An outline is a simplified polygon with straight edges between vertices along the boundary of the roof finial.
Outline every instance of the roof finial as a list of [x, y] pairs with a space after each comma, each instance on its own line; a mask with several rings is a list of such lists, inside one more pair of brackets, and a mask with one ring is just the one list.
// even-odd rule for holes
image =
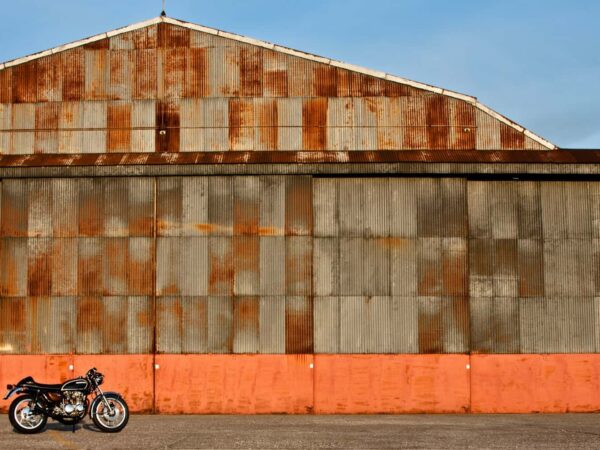
[[161, 17], [166, 17], [166, 0], [163, 0], [162, 3], [162, 8]]

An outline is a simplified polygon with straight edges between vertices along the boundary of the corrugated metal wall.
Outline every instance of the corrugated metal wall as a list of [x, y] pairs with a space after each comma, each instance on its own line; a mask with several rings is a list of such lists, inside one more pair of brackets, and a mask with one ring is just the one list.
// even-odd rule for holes
[[546, 149], [543, 145], [465, 101], [395, 82], [340, 68], [226, 38], [164, 23], [118, 35], [0, 70], [0, 153], [12, 154], [57, 153], [168, 152], [243, 150], [380, 150], [401, 149], [456, 150]]
[[458, 178], [314, 178], [306, 176], [197, 177], [49, 179], [4, 179], [0, 187], [0, 352], [14, 354], [267, 353], [589, 353], [598, 351], [600, 204], [600, 182], [527, 181], [469, 181]]

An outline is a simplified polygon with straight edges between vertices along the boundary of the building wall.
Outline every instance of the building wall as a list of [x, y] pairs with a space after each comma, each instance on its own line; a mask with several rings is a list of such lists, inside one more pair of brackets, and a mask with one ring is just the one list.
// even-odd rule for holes
[[[107, 381], [126, 393], [136, 411], [170, 412], [489, 412], [597, 410], [599, 406], [598, 267], [597, 255], [600, 236], [600, 184], [596, 181], [480, 181], [463, 178], [262, 176], [3, 179], [0, 185], [0, 382], [12, 382], [30, 372], [43, 377], [64, 378], [94, 365], [107, 373]], [[556, 389], [543, 386], [573, 386]]]
[[244, 150], [248, 151], [355, 150], [542, 150], [553, 149], [528, 136], [521, 127], [509, 125], [468, 101], [329, 64], [314, 57], [308, 58], [254, 45], [237, 40], [166, 23], [159, 23], [37, 58], [0, 70], [0, 154], [48, 154], [176, 152]]

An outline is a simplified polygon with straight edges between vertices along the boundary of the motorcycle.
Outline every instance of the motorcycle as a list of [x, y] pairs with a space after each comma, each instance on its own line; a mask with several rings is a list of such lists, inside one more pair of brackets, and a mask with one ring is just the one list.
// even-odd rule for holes
[[[89, 409], [90, 416], [96, 426], [102, 431], [112, 433], [121, 431], [127, 424], [129, 419], [129, 410], [126, 402], [121, 395], [115, 392], [103, 392], [100, 387], [104, 380], [104, 376], [93, 367], [86, 373], [85, 377], [80, 377], [69, 380], [61, 384], [44, 384], [36, 382], [31, 376], [22, 379], [15, 385], [8, 385], [4, 400], [8, 400], [13, 394], [23, 394], [14, 399], [9, 408], [9, 420], [16, 431], [25, 434], [37, 433], [43, 430], [49, 417], [66, 425], [72, 425], [75, 431], [75, 424], [81, 421], [86, 415]], [[90, 406], [88, 398], [90, 394], [94, 396]]]

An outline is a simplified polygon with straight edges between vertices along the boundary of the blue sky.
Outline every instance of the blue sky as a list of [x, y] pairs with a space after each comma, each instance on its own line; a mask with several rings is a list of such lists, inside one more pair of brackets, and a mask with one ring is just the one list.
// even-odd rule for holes
[[[600, 2], [590, 0], [262, 0], [167, 0], [167, 12], [169, 16], [269, 41], [476, 96], [480, 101], [560, 146], [574, 148], [600, 148], [600, 25]], [[0, 61], [5, 61], [153, 17], [160, 13], [162, 0], [4, 0], [1, 5], [4, 20], [0, 32]]]

